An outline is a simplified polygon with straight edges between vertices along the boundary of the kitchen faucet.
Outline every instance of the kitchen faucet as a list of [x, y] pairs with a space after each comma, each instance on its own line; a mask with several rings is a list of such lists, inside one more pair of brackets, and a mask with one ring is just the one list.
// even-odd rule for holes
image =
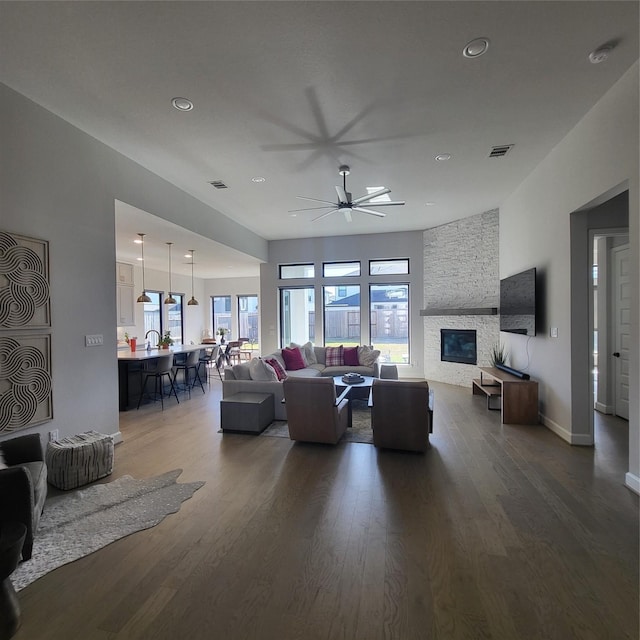
[[149, 334], [152, 333], [156, 333], [158, 336], [158, 342], [156, 346], [159, 348], [160, 346], [161, 335], [160, 332], [154, 329], [150, 329], [152, 330], [148, 330], [145, 335], [145, 340], [146, 340]]

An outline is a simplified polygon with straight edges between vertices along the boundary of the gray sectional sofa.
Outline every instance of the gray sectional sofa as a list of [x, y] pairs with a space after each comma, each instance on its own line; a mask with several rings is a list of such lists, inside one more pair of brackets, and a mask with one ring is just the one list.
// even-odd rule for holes
[[280, 349], [273, 353], [251, 361], [226, 367], [224, 371], [223, 388], [223, 399], [239, 393], [269, 393], [274, 395], [275, 420], [286, 420], [286, 408], [282, 401], [284, 397], [283, 384], [281, 380], [274, 379], [270, 372], [265, 373], [264, 363], [274, 359], [280, 364], [287, 377], [332, 377], [353, 372], [366, 376], [379, 377], [379, 368], [378, 359], [380, 352], [367, 345], [358, 346], [358, 364], [326, 365], [326, 347], [314, 346], [309, 342], [304, 345], [290, 345], [294, 348], [298, 347], [302, 353], [305, 367], [294, 370], [287, 369], [285, 360]]

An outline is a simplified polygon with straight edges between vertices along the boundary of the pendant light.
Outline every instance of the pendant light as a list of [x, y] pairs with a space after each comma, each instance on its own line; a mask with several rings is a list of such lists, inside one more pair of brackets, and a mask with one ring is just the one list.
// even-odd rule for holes
[[165, 298], [164, 303], [165, 305], [172, 304], [176, 304], [176, 300], [173, 298], [171, 288], [171, 250], [172, 242], [167, 242], [169, 255], [169, 285], [168, 296]]
[[194, 298], [194, 250], [190, 248], [191, 260], [191, 268], [192, 290], [192, 295], [191, 299], [186, 303], [190, 306], [197, 305], [200, 303]]
[[145, 280], [144, 255], [144, 233], [137, 233], [140, 238], [141, 250], [142, 272], [142, 278], [143, 290], [141, 295], [137, 299], [138, 303], [151, 303], [151, 298], [146, 295]]

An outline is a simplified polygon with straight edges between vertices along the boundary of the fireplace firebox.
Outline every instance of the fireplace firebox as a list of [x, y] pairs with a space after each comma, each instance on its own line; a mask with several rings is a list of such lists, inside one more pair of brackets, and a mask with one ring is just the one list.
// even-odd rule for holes
[[477, 355], [476, 330], [445, 329], [441, 329], [441, 361], [477, 365]]

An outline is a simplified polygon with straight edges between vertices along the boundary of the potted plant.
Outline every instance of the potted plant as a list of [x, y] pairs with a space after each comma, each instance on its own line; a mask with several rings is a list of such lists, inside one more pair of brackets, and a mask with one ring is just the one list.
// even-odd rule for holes
[[217, 334], [220, 335], [220, 343], [223, 344], [225, 343], [225, 335], [230, 332], [227, 328], [223, 327], [219, 327], [217, 330]]
[[493, 346], [491, 350], [490, 358], [491, 362], [491, 366], [495, 367], [497, 364], [505, 365], [508, 357], [508, 352], [505, 347], [501, 342], [496, 342]]
[[163, 349], [168, 349], [170, 345], [174, 345], [174, 342], [170, 335], [170, 331], [166, 331], [162, 337], [159, 341], [159, 346]]

